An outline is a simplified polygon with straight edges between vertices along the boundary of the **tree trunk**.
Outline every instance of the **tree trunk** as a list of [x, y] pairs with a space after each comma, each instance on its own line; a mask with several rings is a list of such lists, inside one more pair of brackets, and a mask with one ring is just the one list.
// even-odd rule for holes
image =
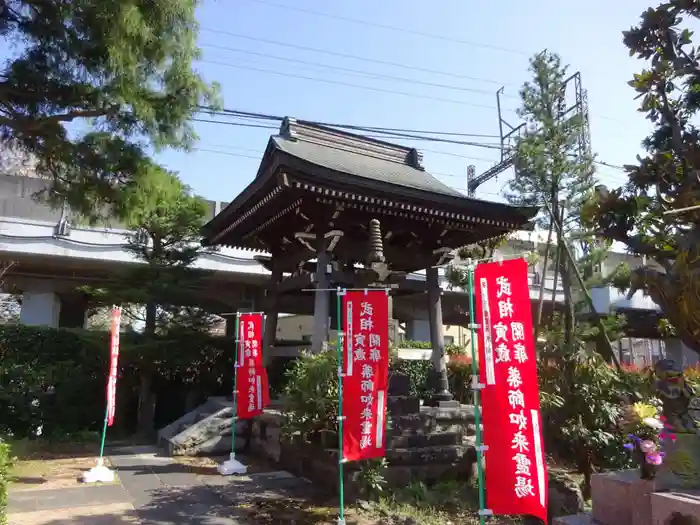
[[[142, 356], [142, 361], [140, 372], [140, 383], [138, 409], [138, 432], [144, 435], [149, 435], [153, 432], [154, 428], [155, 402], [152, 391], [153, 381], [153, 374], [149, 362], [147, 362], [148, 356]], [[156, 328], [157, 305], [149, 302], [146, 306], [146, 312], [144, 332], [146, 336], [151, 337], [155, 334]]]
[[[552, 236], [554, 228], [554, 224], [550, 221], [542, 269], [542, 274], [539, 293], [537, 313], [537, 318], [535, 326], [535, 331], [534, 338], [536, 343], [538, 338], [538, 337], [542, 320], [544, 300], [544, 294], [548, 263], [549, 265], [549, 257], [551, 246]], [[552, 314], [554, 311], [554, 307], [552, 304]]]
[[138, 411], [138, 432], [144, 436], [150, 436], [154, 431], [155, 399], [152, 390], [152, 384], [153, 376], [151, 370], [145, 369], [140, 371], [140, 381]]
[[581, 488], [584, 501], [590, 500], [591, 496], [591, 480], [593, 472], [593, 467], [591, 453], [587, 447], [582, 447], [578, 468], [579, 472], [583, 475], [583, 483]]
[[567, 257], [563, 256], [561, 259], [561, 265], [562, 283], [564, 291], [564, 339], [567, 349], [573, 348], [574, 336], [575, 308], [573, 297], [572, 282], [569, 262]]
[[575, 315], [575, 306], [573, 294], [572, 279], [571, 273], [573, 269], [567, 255], [567, 249], [566, 240], [564, 237], [564, 220], [566, 211], [565, 208], [557, 203], [557, 207], [553, 211], [552, 221], [556, 221], [556, 228], [558, 232], [558, 257], [559, 271], [561, 274], [564, 297], [564, 339], [567, 350], [569, 350], [573, 347]]

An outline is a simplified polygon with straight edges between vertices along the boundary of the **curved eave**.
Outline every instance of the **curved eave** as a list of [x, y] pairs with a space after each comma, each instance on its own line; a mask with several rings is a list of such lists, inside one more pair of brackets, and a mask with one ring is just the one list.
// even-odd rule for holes
[[[460, 215], [482, 217], [488, 221], [507, 223], [510, 230], [525, 229], [540, 210], [535, 207], [518, 207], [507, 204], [471, 198], [466, 196], [446, 195], [375, 180], [329, 169], [293, 155], [279, 149], [272, 137], [264, 154], [255, 179], [223, 210], [202, 228], [202, 245], [207, 246], [218, 245], [229, 246], [225, 239], [238, 222], [239, 226], [254, 220], [253, 207], [260, 207], [274, 183], [271, 179], [283, 168], [295, 173], [290, 176], [299, 181], [305, 181], [304, 186], [338, 188], [341, 195], [345, 193], [362, 196], [368, 192], [379, 196], [370, 198], [370, 201], [402, 201], [418, 203], [409, 206], [439, 211], [446, 210]], [[234, 247], [264, 254], [263, 250], [237, 245], [232, 246]], [[431, 216], [440, 216], [442, 213], [430, 213]]]
[[[278, 165], [277, 159], [275, 155], [275, 149], [274, 142], [270, 139], [263, 155], [255, 177], [229, 204], [201, 228], [200, 232], [203, 238], [201, 242], [203, 246], [212, 246], [216, 245], [227, 246], [231, 246], [224, 243], [212, 242], [211, 239], [217, 236], [230, 225], [232, 218], [244, 211], [248, 204], [255, 200], [256, 195], [262, 191], [269, 184], [271, 179], [277, 171]], [[236, 248], [249, 249], [245, 247], [235, 246]]]
[[420, 203], [420, 207], [438, 210], [448, 209], [453, 212], [468, 215], [477, 215], [487, 219], [506, 222], [519, 226], [523, 226], [533, 219], [540, 210], [536, 207], [520, 207], [504, 203], [472, 198], [465, 195], [453, 195], [429, 191], [376, 180], [343, 171], [334, 170], [311, 162], [280, 149], [275, 149], [274, 154], [278, 159], [277, 164], [294, 171], [294, 179], [305, 182], [312, 186], [324, 186], [348, 193], [362, 194], [366, 192], [377, 194], [375, 201], [390, 200], [406, 200], [407, 202]]

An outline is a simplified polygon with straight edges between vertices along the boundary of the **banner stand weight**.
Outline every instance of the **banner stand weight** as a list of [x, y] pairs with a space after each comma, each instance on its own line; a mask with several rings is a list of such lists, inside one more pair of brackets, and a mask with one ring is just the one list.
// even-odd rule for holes
[[81, 480], [84, 483], [110, 483], [115, 481], [116, 477], [115, 473], [105, 465], [103, 458], [99, 458], [96, 466], [83, 473]]

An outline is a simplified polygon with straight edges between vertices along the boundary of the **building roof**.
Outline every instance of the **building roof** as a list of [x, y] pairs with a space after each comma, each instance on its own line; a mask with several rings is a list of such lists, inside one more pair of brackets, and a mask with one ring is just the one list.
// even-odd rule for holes
[[[277, 150], [297, 158], [340, 173], [403, 187], [457, 197], [465, 197], [460, 192], [446, 185], [424, 170], [420, 153], [414, 149], [393, 145], [376, 140], [364, 138], [369, 142], [362, 142], [356, 139], [354, 135], [339, 132], [336, 139], [346, 139], [330, 143], [293, 138], [288, 135], [279, 135], [271, 137], [271, 141]], [[355, 140], [346, 140], [351, 136]]]
[[[203, 228], [204, 243], [212, 245], [222, 244], [267, 251], [271, 244], [313, 225], [314, 220], [304, 225], [297, 219], [323, 216], [322, 208], [346, 210], [336, 224], [371, 213], [377, 216], [387, 228], [404, 229], [410, 224], [444, 223], [453, 239], [444, 238], [446, 242], [461, 242], [467, 239], [485, 239], [526, 227], [537, 212], [537, 208], [525, 208], [470, 198], [444, 184], [425, 170], [422, 164], [422, 155], [415, 149], [311, 123], [287, 118], [282, 124], [279, 134], [271, 137], [256, 176], [249, 186]], [[413, 228], [407, 228], [410, 232], [422, 233]]]

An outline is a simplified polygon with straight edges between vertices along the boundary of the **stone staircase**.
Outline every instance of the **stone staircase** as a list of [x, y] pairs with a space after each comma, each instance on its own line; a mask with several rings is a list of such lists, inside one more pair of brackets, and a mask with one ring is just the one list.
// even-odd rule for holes
[[552, 525], [596, 525], [589, 513], [581, 513], [579, 514], [573, 515], [553, 518]]
[[[232, 437], [232, 422], [233, 402], [225, 397], [211, 397], [203, 404], [162, 429], [158, 433], [158, 444], [170, 456], [186, 455], [190, 456], [209, 455], [224, 455], [231, 451]], [[246, 443], [246, 431], [248, 427], [247, 422], [241, 421], [237, 423], [236, 436], [236, 448], [240, 450]]]
[[457, 402], [439, 403], [436, 407], [422, 406], [419, 400], [408, 395], [410, 385], [407, 376], [391, 375], [387, 407], [390, 417], [386, 458], [390, 465], [386, 476], [389, 483], [396, 482], [404, 485], [407, 479], [431, 482], [447, 476], [466, 481], [473, 475], [476, 462], [475, 435], [476, 431], [473, 407], [461, 405]]
[[[447, 476], [466, 481], [473, 475], [476, 464], [474, 408], [456, 402], [442, 403], [435, 407], [421, 406], [420, 400], [408, 394], [410, 383], [406, 376], [391, 374], [387, 406], [388, 418], [386, 458], [390, 465], [385, 477], [390, 484], [404, 485], [408, 479], [430, 482]], [[224, 455], [230, 452], [232, 436], [231, 427], [232, 401], [224, 397], [211, 397], [203, 404], [159, 431], [158, 436], [159, 446], [170, 456]], [[280, 461], [280, 427], [283, 415], [272, 406], [251, 425], [244, 421], [239, 422], [236, 429], [236, 450], [250, 444], [253, 452], [259, 453], [273, 461]]]

